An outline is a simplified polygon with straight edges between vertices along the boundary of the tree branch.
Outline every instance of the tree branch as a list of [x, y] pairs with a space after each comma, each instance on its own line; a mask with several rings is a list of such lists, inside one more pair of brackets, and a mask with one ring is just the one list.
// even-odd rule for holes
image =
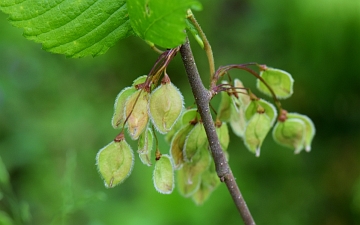
[[185, 68], [199, 112], [201, 116], [207, 136], [209, 143], [210, 148], [215, 164], [217, 173], [221, 181], [225, 183], [238, 210], [241, 215], [243, 220], [246, 225], [255, 225], [255, 223], [248, 208], [244, 199], [241, 194], [231, 170], [227, 162], [222, 149], [220, 145], [218, 137], [216, 133], [215, 126], [210, 112], [209, 103], [211, 99], [211, 94], [204, 86], [202, 82], [197, 68], [195, 62], [188, 39], [187, 39], [185, 44], [181, 46], [180, 51]]

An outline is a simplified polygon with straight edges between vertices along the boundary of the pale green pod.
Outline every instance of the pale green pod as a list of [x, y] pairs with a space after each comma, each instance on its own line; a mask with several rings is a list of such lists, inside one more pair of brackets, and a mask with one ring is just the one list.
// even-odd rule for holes
[[273, 137], [276, 142], [281, 145], [294, 149], [296, 154], [300, 152], [304, 148], [305, 134], [306, 126], [303, 120], [296, 118], [289, 118], [284, 121], [285, 122], [278, 121], [275, 125], [273, 129]]
[[180, 194], [185, 197], [189, 197], [195, 193], [198, 189], [200, 187], [201, 181], [201, 176], [200, 174], [196, 174], [198, 175], [191, 178], [193, 179], [189, 179], [189, 171], [191, 171], [191, 164], [185, 163], [181, 169], [177, 171], [177, 177], [176, 175], [177, 183], [177, 187], [178, 189]]
[[195, 192], [194, 192], [192, 196], [192, 200], [194, 201], [196, 205], [201, 205], [208, 199], [211, 194], [213, 190], [209, 187], [205, 186], [201, 181], [199, 187]]
[[148, 107], [151, 120], [155, 127], [160, 133], [164, 134], [170, 131], [173, 126], [177, 120], [180, 116], [183, 109], [184, 100], [182, 95], [178, 89], [170, 82], [168, 83], [162, 84], [156, 89], [151, 93]]
[[159, 192], [163, 194], [171, 194], [174, 188], [174, 168], [172, 160], [170, 156], [165, 154], [160, 157], [160, 159], [155, 162], [155, 166], [153, 176], [153, 180], [155, 189]]
[[180, 117], [170, 131], [165, 135], [165, 140], [170, 143], [175, 133], [179, 130], [185, 125], [186, 125], [190, 123], [190, 121], [197, 119], [199, 120], [200, 118], [199, 114], [195, 108], [190, 109], [184, 110], [183, 111]]
[[[293, 85], [294, 81], [291, 75], [287, 72], [282, 70], [271, 68], [265, 68], [267, 69], [260, 71], [260, 75], [272, 89], [274, 92], [277, 98], [281, 99], [285, 99], [290, 97], [293, 93]], [[257, 79], [257, 87], [260, 91], [269, 96], [272, 96], [271, 93], [264, 83]]]
[[181, 168], [182, 165], [184, 161], [183, 152], [183, 150], [186, 138], [188, 134], [194, 126], [193, 124], [188, 124], [186, 125], [185, 125], [176, 133], [172, 139], [170, 146], [170, 154], [173, 159], [174, 163], [174, 167], [176, 170]]
[[[269, 117], [271, 122], [271, 126], [273, 125], [277, 117], [277, 113], [276, 109], [274, 105], [262, 99], [258, 100], [255, 100], [250, 103], [245, 110], [245, 118], [248, 122], [252, 117], [252, 116], [256, 114], [257, 113], [264, 113]], [[258, 112], [259, 108], [260, 108], [264, 111], [262, 112]]]
[[207, 138], [205, 130], [203, 124], [199, 121], [189, 133], [186, 138], [183, 150], [183, 156], [185, 161], [191, 161], [193, 156], [202, 148], [206, 146], [207, 142]]
[[148, 123], [149, 118], [148, 115], [147, 106], [149, 97], [149, 93], [143, 90], [138, 90], [130, 96], [126, 102], [125, 107], [125, 117], [128, 117], [127, 124], [128, 133], [133, 140], [137, 140], [142, 132], [145, 130]]
[[250, 119], [246, 127], [245, 133], [244, 136], [244, 142], [247, 148], [252, 152], [258, 157], [260, 156], [260, 148], [267, 134], [271, 128], [271, 121], [268, 116], [264, 113], [260, 114], [261, 113], [257, 113]]
[[240, 107], [237, 112], [232, 115], [230, 120], [229, 123], [231, 127], [234, 134], [240, 137], [243, 137], [245, 131], [246, 125], [247, 124], [245, 118], [245, 111], [244, 107]]
[[220, 184], [221, 183], [219, 178], [215, 171], [208, 169], [201, 176], [201, 181], [200, 185], [198, 189], [192, 196], [193, 201], [198, 205], [202, 205], [209, 197], [211, 194]]
[[202, 175], [202, 183], [203, 185], [211, 188], [212, 189], [214, 189], [220, 185], [220, 179], [217, 174], [215, 170], [215, 163], [214, 165], [213, 161], [208, 170], [204, 171], [204, 173]]
[[181, 118], [180, 119], [179, 118], [169, 132], [164, 135], [164, 137], [166, 142], [171, 143], [171, 141], [176, 132], [180, 129], [183, 125]]
[[230, 140], [230, 138], [228, 130], [227, 124], [223, 122], [220, 127], [216, 127], [216, 132], [218, 136], [220, 144], [224, 152], [225, 151], [226, 151], [228, 147]]
[[289, 119], [292, 118], [297, 118], [302, 120], [305, 124], [305, 139], [304, 141], [305, 149], [308, 153], [311, 149], [311, 143], [316, 132], [314, 124], [310, 118], [305, 115], [303, 115], [296, 113], [288, 113], [287, 116]]
[[130, 174], [132, 170], [134, 162], [134, 157], [133, 152], [131, 148], [125, 140], [121, 140], [120, 142], [112, 142], [103, 148], [99, 151], [96, 157], [96, 163], [99, 172], [104, 180], [105, 185], [107, 188], [111, 188], [123, 182]]
[[126, 101], [132, 94], [136, 92], [136, 89], [133, 87], [128, 87], [124, 89], [117, 95], [114, 106], [114, 112], [111, 123], [114, 129], [118, 129], [123, 127], [123, 124], [126, 118], [125, 117], [124, 113], [125, 109], [125, 105]]
[[138, 151], [139, 157], [142, 163], [148, 166], [150, 166], [152, 165], [151, 160], [153, 152], [153, 134], [151, 129], [147, 127], [146, 131], [141, 134], [138, 141]]
[[211, 159], [212, 159], [210, 155], [209, 150], [205, 148], [203, 148], [193, 157], [193, 161], [184, 163], [183, 167], [178, 171], [178, 184], [180, 193], [184, 196], [187, 197], [191, 196], [199, 187], [201, 179], [201, 175], [207, 170], [208, 170], [212, 161]]
[[145, 82], [147, 78], [147, 75], [143, 75], [139, 77], [134, 80], [132, 86], [134, 86], [134, 87], [139, 84], [141, 84]]
[[195, 120], [198, 121], [201, 119], [200, 116], [200, 114], [198, 113], [196, 108], [191, 108], [193, 109], [188, 109], [183, 112], [185, 113], [183, 113], [181, 118], [183, 126], [184, 125], [190, 123], [190, 122]]
[[236, 110], [233, 102], [233, 98], [226, 92], [224, 91], [220, 93], [221, 97], [221, 100], [218, 109], [217, 119], [221, 121], [227, 122], [230, 121], [231, 116], [234, 111]]
[[[238, 93], [238, 98], [241, 103], [242, 108], [243, 107], [246, 107], [251, 101], [249, 96], [246, 90], [244, 89], [245, 90], [240, 90], [238, 89], [239, 92], [242, 92], [240, 93]], [[238, 78], [234, 79], [234, 87], [239, 88], [244, 88], [244, 86], [242, 82], [238, 79], [236, 79]]]

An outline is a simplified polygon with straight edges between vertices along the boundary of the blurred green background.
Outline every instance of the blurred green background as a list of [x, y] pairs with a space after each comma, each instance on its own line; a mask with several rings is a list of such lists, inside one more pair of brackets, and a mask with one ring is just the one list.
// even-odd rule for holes
[[[133, 37], [121, 41], [104, 55], [93, 58], [71, 59], [41, 51], [41, 46], [22, 37], [22, 31], [10, 25], [5, 14], [0, 13], [0, 155], [10, 175], [11, 187], [2, 187], [0, 194], [0, 224], [11, 224], [5, 218], [10, 217], [17, 225], [21, 219], [27, 224], [85, 224], [89, 225], [188, 224], [243, 224], [224, 185], [220, 186], [203, 206], [197, 206], [189, 199], [181, 197], [176, 189], [172, 195], [163, 195], [156, 192], [152, 182], [152, 168], [144, 166], [136, 157], [134, 170], [129, 178], [122, 184], [112, 189], [106, 189], [95, 168], [95, 156], [98, 150], [110, 142], [118, 133], [110, 125], [115, 97], [122, 88], [130, 85], [133, 79], [149, 72], [157, 57], [140, 39]], [[231, 166], [239, 186], [257, 224], [297, 225], [310, 224], [360, 224], [360, 63], [360, 1], [356, 0], [262, 0], [226, 0], [222, 1], [208, 0], [203, 2], [204, 10], [195, 14], [211, 42], [217, 66], [236, 63], [257, 62], [285, 70], [292, 74], [295, 80], [293, 97], [282, 102], [285, 109], [308, 115], [314, 121], [317, 131], [311, 152], [294, 155], [292, 151], [276, 145], [269, 134], [262, 148], [261, 157], [257, 158], [246, 150], [240, 139], [232, 135], [229, 149]], [[179, 55], [168, 69], [169, 75], [185, 96], [187, 106], [194, 103]], [[204, 52], [193, 41], [192, 45], [204, 83], [208, 82], [208, 67]], [[254, 87], [255, 81], [249, 74], [231, 71], [232, 78], [239, 77], [248, 87]], [[162, 152], [167, 152], [168, 145], [162, 141]]]

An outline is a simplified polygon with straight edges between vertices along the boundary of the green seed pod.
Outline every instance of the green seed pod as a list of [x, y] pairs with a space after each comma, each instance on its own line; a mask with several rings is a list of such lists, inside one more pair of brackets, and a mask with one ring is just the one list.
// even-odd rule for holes
[[271, 128], [271, 121], [268, 116], [264, 113], [256, 113], [249, 121], [246, 127], [246, 128], [244, 136], [244, 142], [247, 148], [252, 152], [258, 157], [260, 156], [260, 148], [267, 134]]
[[204, 203], [209, 197], [214, 190], [220, 185], [220, 180], [215, 171], [206, 170], [201, 176], [201, 181], [200, 185], [198, 189], [192, 196], [193, 201], [198, 205], [200, 205]]
[[219, 93], [221, 94], [221, 99], [218, 110], [217, 118], [218, 120], [226, 122], [230, 121], [231, 116], [235, 111], [233, 100], [233, 99], [228, 93], [223, 91], [223, 92]]
[[245, 110], [245, 118], [248, 122], [252, 117], [252, 116], [256, 114], [257, 113], [264, 113], [270, 118], [271, 122], [271, 126], [273, 125], [275, 121], [277, 116], [277, 112], [276, 109], [273, 104], [270, 103], [262, 99], [258, 100], [251, 101], [251, 102]]
[[130, 174], [132, 170], [134, 162], [134, 157], [133, 152], [131, 148], [124, 139], [123, 139], [118, 142], [113, 141], [98, 152], [96, 159], [96, 163], [99, 172], [104, 180], [105, 185], [107, 188], [111, 188], [124, 181]]
[[305, 135], [306, 126], [303, 120], [296, 118], [289, 118], [284, 121], [285, 122], [278, 121], [275, 125], [273, 129], [273, 137], [275, 141], [281, 145], [294, 149], [296, 154], [300, 152], [304, 147]]
[[201, 205], [208, 199], [211, 194], [213, 190], [209, 187], [205, 186], [201, 181], [198, 189], [197, 189], [195, 193], [193, 193], [192, 198], [196, 205]]
[[[248, 96], [247, 91], [243, 90], [245, 91], [241, 91], [241, 93], [238, 93], [238, 98], [241, 103], [241, 107], [247, 107], [247, 106], [251, 101], [249, 95]], [[234, 79], [234, 87], [238, 88], [239, 91], [239, 88], [244, 88], [244, 86], [240, 80], [238, 79]]]
[[186, 138], [189, 132], [193, 129], [194, 125], [192, 124], [188, 124], [184, 126], [174, 135], [170, 147], [170, 154], [173, 159], [174, 163], [174, 167], [176, 170], [181, 168], [182, 165], [184, 161], [183, 152], [183, 150]]
[[195, 120], [198, 121], [200, 120], [200, 116], [199, 113], [198, 113], [196, 108], [191, 108], [193, 109], [189, 109], [185, 110], [181, 118], [183, 126], [184, 125], [190, 123], [190, 122]]
[[316, 131], [315, 132], [315, 127], [311, 119], [308, 117], [307, 116], [296, 113], [288, 113], [287, 116], [290, 120], [290, 118], [294, 118], [301, 119], [305, 124], [305, 139], [304, 141], [305, 149], [308, 153], [311, 149], [311, 143]]
[[168, 155], [162, 155], [159, 160], [156, 161], [153, 176], [153, 180], [155, 189], [159, 192], [163, 194], [171, 194], [174, 188], [174, 168], [171, 157]]
[[230, 140], [227, 124], [223, 122], [220, 127], [216, 127], [216, 132], [218, 136], [220, 142], [221, 148], [222, 146], [223, 151], [226, 151], [228, 147]]
[[238, 137], [243, 137], [245, 130], [246, 124], [245, 115], [245, 111], [244, 107], [240, 107], [237, 111], [238, 112], [233, 113], [229, 122], [232, 129], [235, 135], [240, 136]]
[[127, 122], [127, 126], [130, 137], [134, 140], [137, 140], [142, 132], [145, 130], [149, 119], [148, 115], [147, 106], [149, 97], [149, 93], [143, 90], [138, 90], [130, 96], [126, 102], [125, 107], [125, 117], [129, 118], [128, 119]]
[[149, 103], [149, 112], [151, 120], [155, 127], [160, 133], [164, 134], [171, 130], [171, 129], [177, 120], [180, 116], [183, 109], [183, 97], [178, 89], [170, 82], [168, 83], [162, 84], [156, 89], [151, 93]]
[[190, 122], [191, 121], [197, 118], [200, 119], [200, 117], [198, 113], [197, 114], [197, 109], [186, 109], [188, 110], [183, 110], [183, 111], [180, 117], [176, 122], [175, 124], [171, 129], [165, 136], [165, 140], [169, 143], [172, 139], [175, 133], [179, 130], [185, 125], [189, 124]]
[[153, 134], [151, 129], [147, 127], [146, 131], [141, 134], [139, 138], [138, 145], [138, 149], [139, 157], [143, 164], [150, 166], [152, 165], [151, 160], [152, 153], [153, 147]]
[[183, 156], [185, 161], [191, 161], [193, 156], [202, 148], [206, 147], [207, 141], [207, 137], [202, 123], [200, 122], [199, 121], [189, 133], [186, 138], [183, 151]]
[[211, 163], [211, 157], [208, 149], [204, 148], [203, 148], [193, 157], [193, 161], [191, 162], [184, 163], [183, 167], [178, 171], [178, 180], [177, 178], [180, 193], [184, 196], [187, 197], [191, 196], [199, 187], [201, 179], [201, 175], [208, 169]]
[[139, 77], [134, 80], [132, 86], [134, 87], [139, 84], [141, 84], [145, 82], [147, 78], [147, 75], [143, 75]]
[[201, 177], [198, 173], [197, 176], [193, 176], [191, 180], [190, 180], [188, 175], [191, 170], [191, 164], [187, 163], [185, 163], [181, 169], [177, 171], [177, 177], [176, 175], [177, 181], [177, 186], [180, 194], [185, 197], [189, 197], [193, 194], [199, 189], [201, 182]]
[[135, 92], [136, 92], [136, 89], [133, 87], [128, 87], [124, 89], [117, 95], [114, 106], [114, 112], [111, 123], [114, 129], [117, 129], [122, 128], [124, 122], [126, 118], [125, 117], [124, 113], [126, 100]]
[[[260, 75], [272, 89], [274, 92], [277, 98], [281, 99], [285, 99], [291, 96], [293, 92], [293, 85], [294, 81], [291, 75], [285, 71], [277, 69], [271, 68], [266, 68], [260, 72]], [[258, 79], [257, 80], [257, 87], [260, 91], [269, 96], [272, 96], [271, 93], [267, 87]]]

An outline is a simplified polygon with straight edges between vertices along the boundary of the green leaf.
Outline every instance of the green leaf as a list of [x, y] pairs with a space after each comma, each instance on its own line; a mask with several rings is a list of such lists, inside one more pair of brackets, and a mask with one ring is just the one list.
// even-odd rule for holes
[[[285, 99], [291, 96], [293, 92], [293, 85], [294, 81], [291, 75], [285, 71], [277, 69], [271, 68], [265, 68], [267, 69], [260, 71], [260, 75], [273, 90], [278, 99]], [[257, 80], [257, 87], [260, 91], [269, 96], [272, 96], [270, 90], [264, 85], [265, 84], [258, 79]]]
[[186, 34], [184, 31], [187, 25], [186, 20], [187, 11], [189, 8], [200, 9], [201, 7], [200, 3], [195, 0], [127, 0], [128, 8], [131, 24], [136, 34], [143, 39], [165, 48], [173, 48], [182, 44], [185, 40]]
[[36, 0], [19, 1], [11, 0], [2, 0], [0, 3], [0, 9], [4, 12], [10, 15], [10, 21], [15, 26], [24, 29], [24, 36], [31, 40], [42, 44], [45, 50], [53, 53], [64, 54], [67, 56], [76, 58], [90, 55], [94, 56], [103, 54], [119, 40], [127, 37], [133, 34], [129, 19], [127, 7], [125, 0], [85, 0], [81, 1], [65, 0], [61, 1], [53, 0], [44, 1]]
[[131, 148], [124, 139], [118, 142], [113, 141], [98, 152], [96, 159], [96, 163], [99, 171], [104, 180], [105, 186], [109, 188], [113, 187], [122, 182], [129, 176], [132, 170], [133, 165], [134, 161], [134, 157], [133, 152]]
[[171, 159], [169, 155], [162, 155], [160, 159], [156, 161], [153, 176], [154, 186], [158, 192], [162, 193], [163, 194], [169, 194], [173, 191], [174, 187], [174, 167]]

